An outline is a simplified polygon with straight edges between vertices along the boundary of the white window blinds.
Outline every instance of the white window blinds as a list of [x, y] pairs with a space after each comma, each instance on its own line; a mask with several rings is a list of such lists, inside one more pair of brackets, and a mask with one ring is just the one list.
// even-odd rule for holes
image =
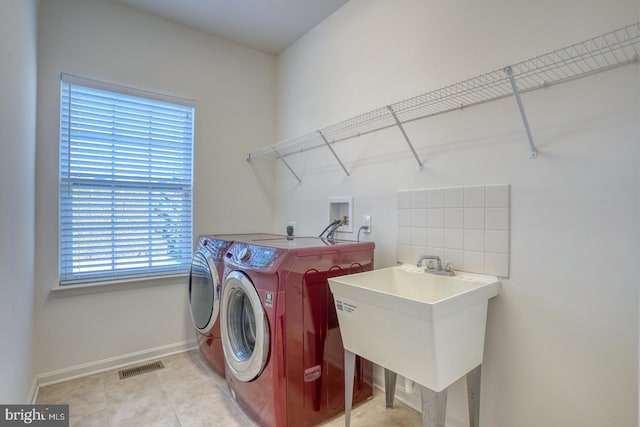
[[61, 80], [60, 141], [60, 229], [59, 268], [61, 285], [85, 282], [177, 273], [188, 270], [192, 251], [192, 181], [194, 108], [190, 102], [166, 97], [63, 75]]

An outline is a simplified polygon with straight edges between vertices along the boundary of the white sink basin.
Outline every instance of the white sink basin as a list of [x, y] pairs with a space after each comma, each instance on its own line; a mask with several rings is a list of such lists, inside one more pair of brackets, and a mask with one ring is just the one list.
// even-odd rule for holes
[[456, 276], [442, 276], [426, 273], [424, 269], [406, 264], [394, 267], [332, 278], [329, 282], [334, 298], [345, 349], [362, 356], [415, 382], [435, 391], [441, 391], [482, 363], [488, 299], [498, 294], [500, 283], [496, 277], [456, 271]]

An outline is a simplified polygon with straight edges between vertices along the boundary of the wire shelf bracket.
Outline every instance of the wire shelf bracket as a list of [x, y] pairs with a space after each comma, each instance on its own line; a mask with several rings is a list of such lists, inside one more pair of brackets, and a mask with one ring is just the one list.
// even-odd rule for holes
[[401, 121], [399, 120], [397, 115], [393, 109], [392, 105], [388, 105], [387, 108], [391, 114], [397, 126], [401, 132], [411, 151], [418, 164], [419, 171], [423, 171], [423, 164], [417, 153], [406, 132], [403, 126]]
[[[302, 185], [302, 181], [299, 177], [290, 166], [284, 158], [284, 157], [280, 155], [280, 154], [275, 147], [271, 147], [274, 152], [275, 153], [277, 158], [281, 160], [282, 162], [296, 179], [300, 185], [301, 183]], [[250, 156], [249, 159], [250, 161]]]
[[317, 132], [323, 141], [329, 149], [340, 165], [347, 176], [350, 176], [350, 174], [345, 166], [338, 156], [325, 136], [320, 129]]
[[428, 118], [505, 98], [515, 98], [529, 143], [529, 158], [537, 158], [538, 152], [521, 99], [521, 94], [587, 77], [631, 64], [638, 65], [640, 54], [640, 20], [629, 25], [571, 45], [434, 90], [382, 107], [367, 112], [288, 140], [249, 153], [248, 160], [258, 157], [279, 157], [300, 183], [302, 181], [285, 161], [286, 157], [313, 150], [328, 147], [346, 174], [350, 176], [349, 172], [334, 150], [334, 144], [398, 126], [421, 170], [423, 165], [405, 130], [406, 123]]
[[511, 66], [504, 67], [504, 73], [508, 76], [513, 92], [514, 98], [518, 107], [528, 140], [530, 149], [529, 156], [532, 160], [538, 157], [538, 151], [535, 144], [530, 128], [524, 108], [522, 102], [519, 90], [515, 79], [513, 75], [513, 70]]

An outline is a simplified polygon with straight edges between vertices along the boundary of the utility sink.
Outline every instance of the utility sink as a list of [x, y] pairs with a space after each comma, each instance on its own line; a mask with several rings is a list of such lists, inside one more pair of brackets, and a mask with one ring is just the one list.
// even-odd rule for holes
[[433, 391], [441, 391], [482, 363], [488, 300], [498, 294], [500, 283], [497, 277], [463, 272], [458, 272], [453, 276], [443, 276], [423, 272], [425, 268], [404, 264], [398, 266], [328, 279], [333, 294], [344, 346], [346, 350], [364, 357]]

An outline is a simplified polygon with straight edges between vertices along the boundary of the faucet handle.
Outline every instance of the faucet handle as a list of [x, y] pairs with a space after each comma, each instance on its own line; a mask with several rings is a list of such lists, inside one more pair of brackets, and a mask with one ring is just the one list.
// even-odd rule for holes
[[448, 272], [453, 272], [454, 268], [453, 263], [449, 262], [447, 263], [446, 264], [444, 270]]

